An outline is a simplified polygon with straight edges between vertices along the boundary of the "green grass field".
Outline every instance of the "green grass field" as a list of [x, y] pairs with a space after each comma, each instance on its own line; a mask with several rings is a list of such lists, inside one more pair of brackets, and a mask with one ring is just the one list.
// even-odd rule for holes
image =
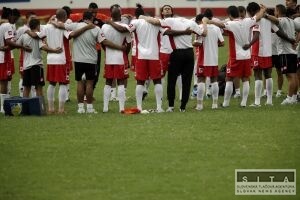
[[[300, 185], [298, 177], [297, 196], [235, 196], [235, 169], [293, 169], [300, 170], [300, 105], [281, 106], [280, 103], [284, 97], [278, 99], [274, 97], [274, 107], [240, 108], [238, 100], [232, 99], [230, 108], [226, 109], [210, 110], [211, 100], [205, 100], [205, 108], [201, 113], [193, 109], [197, 100], [190, 100], [185, 114], [179, 112], [142, 115], [123, 115], [118, 113], [118, 103], [113, 101], [110, 105], [110, 113], [91, 115], [80, 115], [76, 113], [77, 108], [75, 96], [75, 81], [72, 79], [71, 102], [67, 104], [68, 115], [55, 115], [39, 117], [0, 117], [0, 200], [136, 200], [248, 200], [299, 200]], [[132, 73], [126, 95], [131, 97], [126, 103], [127, 107], [135, 106], [135, 85]], [[98, 111], [102, 111], [102, 92], [105, 80], [101, 79], [95, 93], [96, 100], [95, 107]], [[155, 100], [152, 86], [149, 95], [144, 103], [144, 109], [155, 108]], [[220, 54], [220, 64], [226, 63], [227, 49], [222, 47]], [[14, 76], [13, 95], [17, 95], [18, 74]], [[253, 103], [253, 81], [251, 81], [251, 92], [248, 103]], [[164, 98], [164, 108], [167, 108], [167, 102]], [[276, 80], [274, 80], [274, 89], [277, 89]], [[176, 104], [178, 109], [179, 100]]]

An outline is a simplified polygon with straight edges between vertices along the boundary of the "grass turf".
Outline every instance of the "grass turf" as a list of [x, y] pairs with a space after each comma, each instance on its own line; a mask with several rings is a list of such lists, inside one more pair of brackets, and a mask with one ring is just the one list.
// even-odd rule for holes
[[[237, 100], [233, 99], [229, 109], [210, 110], [211, 100], [205, 100], [205, 109], [201, 112], [194, 111], [195, 99], [189, 102], [186, 113], [178, 112], [142, 115], [122, 115], [118, 113], [118, 103], [112, 101], [109, 113], [93, 115], [82, 115], [76, 114], [75, 83], [72, 81], [72, 100], [67, 105], [68, 114], [63, 116], [57, 115], [41, 117], [8, 117], [0, 116], [0, 200], [36, 200], [47, 199], [51, 200], [84, 199], [92, 200], [97, 199], [110, 200], [161, 199], [165, 200], [174, 199], [182, 200], [199, 199], [203, 200], [210, 199], [226, 200], [239, 199], [248, 200], [257, 199], [268, 200], [299, 199], [299, 195], [295, 196], [234, 196], [234, 170], [246, 168], [253, 169], [299, 169], [300, 164], [299, 105], [285, 106], [280, 106], [281, 99], [274, 98], [274, 106], [257, 108], [239, 108]], [[99, 112], [102, 107], [102, 97], [103, 79], [101, 79], [95, 94], [97, 100], [95, 106]], [[127, 93], [131, 97], [126, 104], [130, 107], [135, 105], [134, 90], [135, 83], [131, 77]], [[155, 100], [152, 86], [150, 95], [145, 101], [144, 108], [155, 108]], [[220, 63], [225, 63], [226, 54], [226, 48], [222, 48], [220, 54]], [[13, 95], [17, 94], [17, 77], [15, 75]], [[253, 102], [253, 80], [248, 103]], [[300, 186], [298, 181], [297, 186], [298, 195]], [[165, 99], [164, 108], [168, 105]], [[176, 105], [180, 106], [177, 100]]]

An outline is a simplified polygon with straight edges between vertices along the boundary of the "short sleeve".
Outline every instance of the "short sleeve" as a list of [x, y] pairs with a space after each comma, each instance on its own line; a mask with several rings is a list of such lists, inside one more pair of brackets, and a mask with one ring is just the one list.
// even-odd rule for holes
[[203, 27], [201, 27], [195, 22], [190, 20], [190, 25], [191, 31], [192, 29], [194, 33], [198, 35], [202, 35], [204, 30], [203, 31]]
[[65, 38], [68, 39], [69, 39], [70, 33], [73, 31], [69, 31], [65, 30], [64, 33], [63, 33]]
[[68, 30], [72, 31], [76, 30], [77, 26], [77, 23], [64, 23], [65, 29]]
[[215, 29], [217, 30], [218, 38], [218, 39], [220, 42], [224, 42], [224, 38], [220, 29], [219, 28]]
[[129, 32], [132, 32], [136, 30], [136, 26], [138, 22], [137, 20], [132, 20], [130, 24], [129, 24], [127, 28]]
[[37, 32], [37, 34], [39, 38], [43, 38], [47, 36], [46, 30], [48, 29], [46, 27], [44, 28], [39, 32]]
[[299, 20], [294, 20], [295, 30], [298, 32], [300, 32], [300, 24]]
[[97, 42], [101, 43], [102, 42], [106, 39], [104, 34], [102, 30], [98, 27], [96, 27], [98, 30], [97, 38]]
[[6, 39], [10, 39], [14, 38], [14, 31], [11, 27], [5, 32], [4, 37], [6, 41]]
[[255, 24], [252, 29], [253, 32], [260, 32], [260, 28], [259, 24]]

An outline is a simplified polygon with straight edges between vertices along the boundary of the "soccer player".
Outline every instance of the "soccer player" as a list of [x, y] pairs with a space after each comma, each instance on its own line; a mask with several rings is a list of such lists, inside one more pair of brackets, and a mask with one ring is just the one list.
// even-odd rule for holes
[[[234, 83], [235, 93], [233, 97], [235, 98], [239, 98], [241, 97], [240, 88], [240, 79], [241, 78], [238, 77], [234, 78], [233, 83]], [[239, 14], [240, 19], [244, 19], [245, 18], [247, 14], [246, 9], [244, 6], [238, 6]]]
[[212, 21], [210, 22], [224, 29], [228, 33], [229, 37], [229, 59], [226, 73], [227, 77], [224, 99], [222, 107], [228, 107], [230, 102], [230, 98], [232, 94], [233, 90], [233, 80], [237, 77], [242, 78], [243, 84], [243, 92], [242, 96], [241, 107], [246, 107], [250, 87], [249, 82], [249, 78], [251, 75], [251, 71], [250, 62], [251, 54], [249, 49], [245, 50], [243, 48], [244, 45], [249, 43], [249, 36], [250, 28], [257, 23], [263, 16], [266, 8], [263, 5], [260, 10], [254, 17], [250, 18], [246, 18], [242, 20], [239, 17], [239, 12], [237, 6], [229, 6], [227, 9], [228, 16], [231, 20], [224, 23], [220, 23]]
[[1, 24], [0, 29], [0, 89], [1, 107], [0, 112], [4, 113], [3, 107], [4, 99], [9, 97], [8, 87], [8, 83], [12, 78], [12, 76], [14, 72], [14, 67], [12, 62], [11, 53], [11, 49], [16, 48], [23, 48], [29, 50], [31, 50], [27, 48], [17, 44], [14, 42], [15, 32], [15, 25], [14, 25], [18, 19], [19, 19], [20, 15], [19, 11], [16, 9], [12, 9], [3, 7], [2, 14], [3, 18], [7, 18], [8, 22]]
[[[29, 97], [32, 84], [36, 89], [37, 96], [43, 97], [43, 92], [42, 88], [45, 84], [44, 79], [43, 62], [41, 53], [41, 49], [42, 49], [50, 53], [54, 53], [58, 54], [62, 52], [62, 49], [59, 45], [55, 48], [51, 48], [46, 45], [42, 40], [32, 38], [31, 36], [25, 33], [17, 40], [17, 44], [30, 47], [33, 50], [30, 52], [24, 52], [23, 67], [23, 74], [24, 72], [23, 81], [24, 90], [23, 97]], [[32, 32], [40, 32], [40, 23], [38, 19], [32, 18], [29, 23], [29, 26]]]
[[[16, 32], [16, 39], [20, 38], [27, 30], [30, 30], [29, 26], [29, 22], [32, 18], [36, 18], [37, 17], [35, 13], [31, 12], [30, 12], [26, 14], [26, 22], [23, 26], [18, 28]], [[19, 94], [22, 98], [23, 96], [23, 89], [24, 91], [23, 84], [23, 57], [24, 52], [21, 48], [20, 50], [19, 65], [20, 80], [19, 81]], [[35, 94], [35, 89], [33, 86], [32, 89], [31, 93], [33, 96], [37, 96]]]
[[[250, 43], [245, 45], [243, 49], [247, 49], [251, 47], [251, 51], [252, 59], [251, 64], [253, 68], [254, 72], [255, 82], [255, 102], [249, 106], [256, 107], [260, 107], [261, 105], [260, 103], [263, 86], [262, 74], [263, 74], [266, 82], [266, 88], [267, 98], [266, 105], [272, 105], [273, 81], [271, 73], [272, 73], [272, 30], [275, 32], [279, 31], [279, 28], [268, 20], [263, 17], [256, 25], [252, 27], [252, 39]], [[248, 16], [252, 17], [260, 10], [260, 6], [254, 2], [250, 2], [247, 7]]]
[[[125, 93], [125, 88], [124, 84], [128, 74], [127, 64], [124, 58], [128, 57], [127, 56], [127, 52], [114, 49], [107, 47], [105, 49], [105, 67], [104, 78], [106, 78], [106, 85], [104, 86], [103, 99], [103, 113], [108, 112], [108, 109], [111, 91], [112, 86], [115, 79], [117, 80], [118, 88], [119, 112], [123, 112], [126, 98]], [[128, 51], [129, 52], [131, 44], [131, 38], [129, 33], [121, 33], [115, 29], [111, 25], [105, 24], [101, 27], [105, 36], [108, 40], [112, 41], [116, 44], [120, 45], [120, 46], [125, 44], [129, 48]], [[113, 22], [125, 27], [128, 25], [121, 23], [121, 9], [119, 5], [116, 4], [111, 6], [110, 10], [112, 19]]]
[[[213, 101], [212, 105], [212, 109], [217, 109], [218, 107], [217, 100], [218, 102], [218, 97], [219, 89], [217, 80], [218, 74], [218, 46], [224, 46], [224, 39], [221, 32], [220, 28], [214, 25], [209, 24], [207, 27], [207, 33], [206, 37], [198, 37], [194, 45], [198, 47], [199, 49], [198, 67], [197, 74], [198, 78], [197, 95], [197, 105], [196, 110], [203, 111], [203, 100], [205, 92], [205, 81], [208, 76], [211, 80], [212, 96]], [[202, 21], [203, 15], [199, 14], [196, 18], [199, 18], [199, 21]]]
[[[71, 8], [68, 6], [63, 6], [62, 9], [64, 9], [66, 11], [67, 15], [67, 19], [65, 23], [70, 23], [74, 22], [70, 19], [70, 16], [72, 12]], [[70, 102], [70, 83], [69, 83], [66, 85], [67, 89], [67, 93], [66, 102]], [[73, 65], [74, 64], [70, 63], [70, 73], [73, 69]]]
[[[294, 47], [292, 43], [284, 39], [280, 38], [279, 43], [279, 54], [281, 67], [283, 74], [286, 74], [288, 81], [288, 94], [285, 100], [280, 104], [283, 105], [292, 104], [297, 102], [298, 81], [297, 74], [297, 52]], [[270, 20], [281, 27], [285, 32], [289, 38], [295, 39], [295, 31], [299, 31], [300, 24], [289, 18], [286, 15], [287, 10], [284, 5], [278, 4], [275, 8], [275, 17], [270, 15], [266, 15], [266, 18]]]

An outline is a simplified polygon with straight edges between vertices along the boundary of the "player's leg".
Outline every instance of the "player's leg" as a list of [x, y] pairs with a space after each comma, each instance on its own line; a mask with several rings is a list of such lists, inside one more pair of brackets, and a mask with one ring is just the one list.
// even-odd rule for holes
[[50, 113], [54, 113], [55, 111], [54, 103], [55, 101], [55, 91], [56, 83], [54, 82], [49, 82], [48, 89], [47, 87], [47, 92], [48, 108], [48, 112]]
[[162, 67], [159, 60], [151, 60], [150, 62], [149, 60], [149, 65], [148, 67], [149, 71], [150, 79], [152, 79], [154, 84], [154, 90], [156, 99], [156, 103], [157, 107], [156, 110], [159, 114], [160, 113], [165, 111], [162, 109], [163, 88], [162, 83], [161, 77], [162, 79]]
[[58, 113], [63, 114], [65, 113], [65, 103], [68, 96], [68, 91], [67, 84], [63, 83], [60, 83], [59, 86], [59, 91], [58, 96], [59, 104]]
[[262, 69], [258, 67], [257, 67], [255, 68], [254, 69], [255, 86], [255, 100], [254, 104], [249, 105], [251, 106], [260, 106], [260, 103], [263, 86], [262, 75]]
[[219, 87], [217, 79], [217, 76], [213, 76], [212, 78], [211, 76], [211, 84], [212, 98], [213, 102], [212, 103], [212, 109], [217, 109], [218, 107], [218, 101], [219, 91]]
[[[106, 83], [104, 87], [103, 94], [103, 113], [108, 112], [109, 104], [110, 97], [111, 95], [111, 91], [113, 83], [116, 80], [112, 78], [106, 78]], [[104, 68], [106, 68], [105, 70], [105, 74], [107, 70], [107, 67]]]
[[273, 103], [272, 104], [273, 89], [273, 85], [272, 72], [272, 68], [270, 67], [271, 68], [267, 68], [263, 70], [264, 75], [266, 83], [266, 88], [267, 98], [266, 105], [272, 105]]
[[147, 67], [147, 60], [136, 59], [135, 69], [136, 75], [135, 77], [137, 82], [135, 94], [136, 94], [136, 101], [137, 107], [141, 112], [142, 110], [142, 103], [144, 87], [145, 81], [149, 79], [149, 73]]
[[193, 74], [194, 64], [194, 53], [192, 49], [187, 49], [181, 52], [183, 54], [181, 55], [183, 60], [178, 64], [182, 65], [180, 67], [180, 73], [182, 76], [182, 98], [180, 108], [180, 110], [184, 112], [186, 107], [187, 102], [188, 103], [191, 87], [191, 83]]
[[127, 79], [117, 79], [118, 88], [117, 92], [118, 91], [119, 107], [119, 112], [120, 112], [124, 111], [125, 107], [126, 94], [125, 89], [125, 80]]

